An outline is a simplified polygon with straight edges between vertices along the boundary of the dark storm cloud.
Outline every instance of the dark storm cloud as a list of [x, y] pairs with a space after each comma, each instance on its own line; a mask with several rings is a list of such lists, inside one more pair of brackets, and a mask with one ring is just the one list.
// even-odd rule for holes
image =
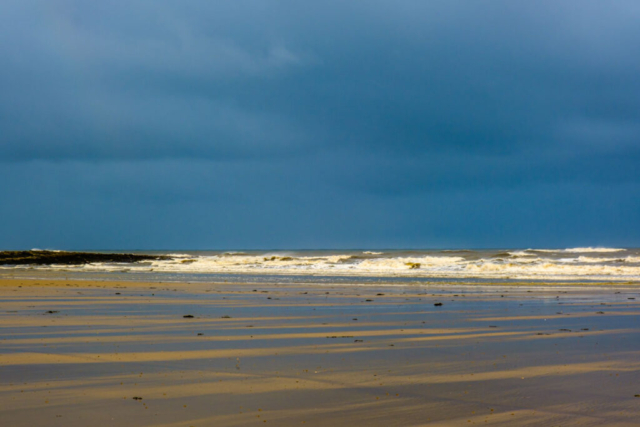
[[[0, 213], [4, 219], [32, 210], [30, 223], [41, 223], [38, 233], [0, 227], [10, 245], [28, 245], [36, 235], [50, 234], [51, 245], [100, 245], [114, 227], [134, 237], [110, 241], [109, 246], [221, 246], [497, 245], [489, 230], [506, 245], [529, 245], [533, 237], [558, 242], [633, 244], [640, 236], [632, 223], [640, 218], [639, 205], [630, 202], [640, 191], [640, 54], [640, 6], [634, 1], [595, 2], [425, 1], [310, 2], [280, 1], [193, 2], [145, 1], [99, 3], [33, 0], [0, 3], [0, 188], [7, 196]], [[52, 236], [48, 226], [69, 216], [72, 221], [88, 213], [104, 225], [81, 235]], [[180, 223], [174, 234], [161, 240], [142, 219], [129, 225], [118, 215], [133, 203], [140, 218], [152, 217], [157, 228]], [[582, 237], [574, 224], [592, 225], [596, 217], [610, 224]], [[207, 243], [188, 230], [194, 223], [220, 237]], [[518, 206], [553, 210], [558, 217], [524, 215]], [[255, 241], [216, 229], [222, 220], [230, 230], [244, 229]], [[466, 207], [473, 200], [478, 212], [470, 216]], [[37, 212], [46, 209], [51, 215], [45, 222]]]

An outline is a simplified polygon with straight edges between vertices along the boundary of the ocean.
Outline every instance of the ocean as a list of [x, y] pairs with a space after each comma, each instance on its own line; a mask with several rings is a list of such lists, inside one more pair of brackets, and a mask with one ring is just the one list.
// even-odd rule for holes
[[[0, 277], [62, 277], [73, 279], [183, 282], [188, 281], [268, 282], [301, 282], [358, 284], [377, 283], [419, 283], [534, 282], [640, 282], [640, 248], [627, 248], [582, 247], [562, 249], [420, 250], [265, 250], [211, 251], [137, 251], [132, 252], [169, 256], [169, 259], [129, 263], [91, 263], [82, 265], [0, 266]], [[133, 251], [107, 251], [129, 253]]]

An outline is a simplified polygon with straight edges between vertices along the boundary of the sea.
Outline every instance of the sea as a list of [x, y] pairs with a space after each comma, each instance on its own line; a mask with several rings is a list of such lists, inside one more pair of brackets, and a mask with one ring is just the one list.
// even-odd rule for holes
[[233, 282], [246, 283], [261, 282], [274, 283], [391, 284], [459, 283], [512, 283], [516, 282], [537, 283], [591, 283], [595, 282], [640, 283], [640, 248], [577, 247], [556, 249], [503, 249], [357, 250], [247, 250], [223, 251], [102, 251], [113, 253], [141, 253], [167, 256], [167, 259], [130, 263], [91, 263], [82, 265], [0, 266], [0, 277], [43, 278], [177, 282]]

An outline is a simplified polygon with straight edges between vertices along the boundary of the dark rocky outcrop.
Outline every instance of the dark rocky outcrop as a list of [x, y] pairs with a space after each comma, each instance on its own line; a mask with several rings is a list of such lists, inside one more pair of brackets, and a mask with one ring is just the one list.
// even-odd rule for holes
[[162, 256], [139, 254], [112, 253], [76, 252], [54, 251], [2, 251], [0, 254], [0, 265], [49, 265], [53, 264], [74, 265], [79, 265], [98, 262], [131, 263], [142, 261], [153, 260], [170, 259], [170, 257]]

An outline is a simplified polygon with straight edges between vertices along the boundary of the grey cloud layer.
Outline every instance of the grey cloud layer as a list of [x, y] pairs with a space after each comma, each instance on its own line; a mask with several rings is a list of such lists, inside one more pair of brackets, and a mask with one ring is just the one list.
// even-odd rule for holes
[[174, 2], [117, 2], [107, 6], [68, 1], [60, 2], [7, 3], [3, 8], [1, 50], [3, 54], [1, 117], [4, 135], [1, 153], [5, 159], [53, 158], [122, 158], [251, 156], [312, 145], [353, 144], [371, 149], [446, 150], [511, 150], [523, 145], [544, 145], [584, 137], [574, 123], [598, 120], [598, 143], [627, 147], [623, 141], [637, 137], [640, 56], [633, 54], [640, 48], [639, 11], [634, 2], [615, 2], [611, 5], [585, 2], [578, 8], [555, 2], [515, 5], [511, 2], [402, 2], [330, 3], [320, 7], [287, 2], [253, 2], [213, 7], [206, 2], [179, 5]]
[[[569, 203], [557, 220], [557, 229], [574, 229], [567, 224], [587, 205], [586, 211], [623, 224], [609, 227], [612, 235], [632, 239], [640, 235], [621, 231], [640, 211], [630, 200], [640, 189], [640, 28], [640, 5], [634, 1], [537, 1], [430, 1], [304, 2], [292, 1], [176, 2], [170, 1], [96, 2], [33, 0], [0, 3], [0, 187], [25, 210], [38, 204], [19, 195], [58, 194], [61, 206], [77, 206], [90, 199], [123, 207], [135, 199], [151, 208], [181, 202], [231, 210], [229, 223], [241, 226], [240, 217], [278, 227], [297, 223], [290, 217], [342, 216], [334, 205], [339, 200], [344, 211], [344, 245], [361, 241], [367, 233], [350, 232], [368, 207], [377, 210], [369, 225], [389, 222], [389, 218], [413, 218], [401, 208], [431, 210], [420, 227], [399, 226], [369, 238], [375, 244], [418, 244], [429, 236], [457, 235], [455, 230], [467, 230], [469, 237], [460, 234], [456, 244], [490, 244], [487, 236], [465, 223], [466, 197], [486, 191], [479, 225], [499, 219], [512, 231], [505, 234], [503, 242], [518, 242], [541, 233], [513, 231], [528, 224], [510, 217], [515, 205], [538, 207], [551, 200]], [[262, 206], [265, 213], [261, 220], [242, 211], [247, 206]], [[284, 234], [278, 244], [293, 244], [300, 228]], [[285, 215], [268, 200], [277, 201], [293, 210]], [[264, 229], [256, 239], [267, 242], [276, 238]], [[137, 182], [135, 188], [116, 191], [118, 183]], [[175, 220], [181, 209], [167, 210], [165, 221]], [[491, 201], [507, 210], [501, 214], [492, 214]], [[230, 234], [221, 245], [238, 246]], [[18, 232], [5, 231], [16, 242], [22, 242]], [[137, 240], [152, 243], [151, 231]], [[176, 234], [165, 245], [181, 241]], [[583, 202], [577, 194], [595, 199]]]

